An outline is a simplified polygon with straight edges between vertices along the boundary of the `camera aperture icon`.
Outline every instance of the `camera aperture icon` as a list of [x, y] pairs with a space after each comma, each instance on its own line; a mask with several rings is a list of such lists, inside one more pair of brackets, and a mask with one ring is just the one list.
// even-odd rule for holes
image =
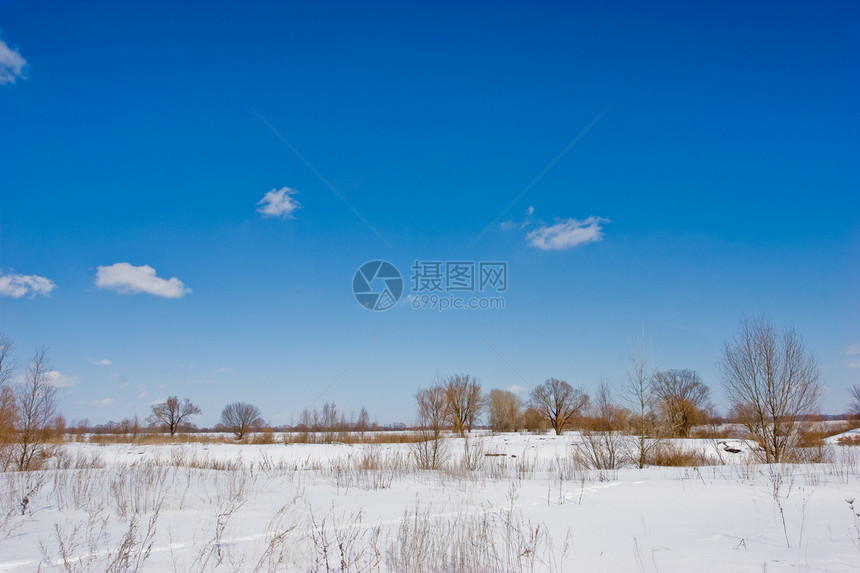
[[384, 311], [394, 306], [399, 300], [403, 293], [403, 279], [398, 269], [392, 264], [386, 261], [374, 260], [363, 264], [356, 272], [353, 279], [353, 292], [356, 299], [362, 306], [372, 311]]

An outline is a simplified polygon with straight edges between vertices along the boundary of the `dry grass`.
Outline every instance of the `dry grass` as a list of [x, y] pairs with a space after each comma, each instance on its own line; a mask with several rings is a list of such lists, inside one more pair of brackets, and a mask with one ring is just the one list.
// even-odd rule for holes
[[821, 441], [827, 438], [844, 433], [854, 428], [854, 425], [846, 420], [845, 422], [824, 424], [825, 423], [812, 423], [802, 427], [798, 430], [799, 438], [798, 446], [802, 447], [817, 447]]
[[166, 433], [110, 434], [78, 434], [67, 436], [67, 440], [101, 445], [120, 444], [149, 445], [182, 444], [249, 444], [262, 445], [283, 443], [284, 444], [406, 444], [420, 442], [426, 439], [419, 431], [388, 431], [360, 432], [338, 431], [300, 432], [276, 432], [270, 428], [262, 431], [247, 434], [243, 439], [237, 440], [231, 433], [179, 433], [173, 436]]
[[665, 442], [658, 445], [652, 453], [651, 464], [658, 466], [687, 467], [696, 467], [706, 465], [713, 465], [714, 461], [710, 459], [701, 452], [687, 450], [674, 443], [669, 442]]
[[450, 517], [435, 517], [430, 509], [416, 504], [414, 508], [405, 511], [396, 535], [389, 539], [385, 550], [387, 570], [394, 571], [434, 572], [450, 571], [483, 573], [539, 571], [563, 571], [570, 547], [571, 535], [568, 529], [559, 552], [546, 525], [529, 521], [516, 506], [518, 492], [513, 484], [509, 493], [509, 506], [502, 508], [487, 508], [477, 513], [459, 511]]
[[350, 444], [408, 444], [422, 442], [428, 439], [419, 431], [383, 431], [381, 432], [290, 432], [282, 434], [281, 441], [286, 444], [329, 444], [333, 443]]
[[837, 439], [837, 443], [841, 446], [860, 446], [860, 434], [849, 434], [841, 437]]
[[84, 434], [75, 436], [75, 440], [98, 445], [121, 444], [150, 445], [158, 445], [188, 443], [193, 444], [203, 443], [203, 444], [236, 443], [229, 434], [178, 434], [174, 436], [164, 433], [143, 433], [138, 435], [130, 434]]
[[[182, 511], [207, 508], [197, 527], [168, 534], [174, 571], [279, 571], [292, 568], [307, 571], [563, 571], [568, 544], [563, 532], [549, 531], [542, 522], [529, 522], [517, 503], [519, 481], [540, 479], [547, 481], [547, 503], [563, 504], [587, 494], [586, 483], [617, 479], [613, 470], [588, 469], [571, 454], [560, 454], [552, 459], [541, 459], [532, 449], [506, 456], [487, 450], [487, 441], [473, 435], [469, 440], [446, 437], [451, 456], [436, 470], [423, 470], [409, 448], [385, 448], [373, 443], [343, 449], [344, 455], [286, 462], [269, 456], [280, 448], [265, 448], [260, 458], [220, 458], [201, 448], [177, 446], [152, 450], [157, 453], [129, 464], [117, 463], [107, 467], [101, 449], [86, 455], [57, 452], [48, 470], [0, 473], [0, 540], [19, 531], [35, 508], [50, 506], [71, 517], [41, 539], [44, 559], [41, 569], [71, 571], [136, 570], [149, 558], [159, 514], [173, 516]], [[395, 523], [370, 523], [366, 510], [311, 505], [303, 484], [324, 482], [341, 495], [351, 495], [350, 489], [381, 490], [405, 485], [416, 479], [433, 480], [453, 491], [482, 491], [487, 482], [510, 482], [509, 503], [499, 506], [483, 505], [466, 511], [461, 507], [414, 505]], [[811, 487], [835, 479], [844, 484], [858, 474], [856, 449], [841, 448], [831, 463], [818, 466], [781, 467], [763, 475], [760, 464], [714, 466], [706, 471], [733, 479], [734, 474], [752, 482], [767, 476], [777, 511], [786, 503], [794, 475], [773, 473], [793, 471]], [[247, 511], [261, 511], [253, 502], [258, 493], [272, 488], [289, 493], [292, 502], [254, 517], [269, 526], [251, 548], [235, 541], [247, 535], [238, 524], [247, 522]], [[679, 440], [660, 443], [651, 461], [654, 465], [688, 467], [715, 464]], [[679, 475], [702, 478], [698, 469], [677, 469]], [[794, 535], [790, 521], [783, 531]]]
[[702, 425], [693, 427], [690, 432], [690, 437], [698, 439], [708, 439], [721, 440], [742, 438], [745, 434], [745, 430], [734, 424], [719, 424], [715, 425]]
[[[344, 495], [350, 488], [383, 489], [419, 469], [407, 451], [388, 452], [372, 443], [341, 457], [296, 468], [265, 458], [251, 462], [215, 460], [193, 449], [174, 448], [169, 455], [106, 467], [100, 456], [63, 456], [65, 469], [0, 474], [8, 488], [3, 494], [5, 519], [0, 534], [15, 534], [28, 507], [50, 505], [76, 518], [56, 523], [50, 534], [39, 540], [43, 559], [41, 571], [123, 571], [140, 569], [151, 556], [159, 516], [198, 506], [211, 508], [208, 520], [176, 540], [169, 531], [171, 567], [176, 571], [275, 571], [293, 567], [311, 571], [562, 571], [569, 540], [559, 552], [548, 529], [541, 523], [527, 521], [515, 503], [516, 493], [512, 488], [510, 508], [485, 507], [476, 513], [460, 510], [452, 516], [442, 507], [417, 507], [404, 513], [404, 523], [391, 525], [366, 523], [364, 510], [342, 512], [334, 507], [324, 513], [310, 507], [300, 480], [292, 502], [275, 511], [259, 543], [252, 550], [235, 545], [237, 518], [262, 485], [294, 483], [296, 473], [332, 481]], [[435, 475], [443, 480], [488, 479], [491, 473], [516, 484], [518, 475], [532, 475], [538, 463], [522, 455], [515, 458], [486, 458], [481, 440], [462, 441], [464, 459], [454, 459]], [[556, 467], [544, 467], [561, 481], [570, 468], [556, 460]], [[203, 481], [208, 485], [201, 490], [190, 489]]]

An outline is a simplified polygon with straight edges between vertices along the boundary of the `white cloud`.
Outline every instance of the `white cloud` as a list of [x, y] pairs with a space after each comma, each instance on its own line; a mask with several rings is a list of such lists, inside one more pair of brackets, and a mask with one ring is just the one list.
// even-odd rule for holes
[[133, 294], [144, 293], [166, 298], [181, 298], [192, 291], [188, 288], [176, 277], [165, 279], [157, 277], [155, 269], [147, 265], [136, 266], [124, 262], [106, 266], [98, 266], [96, 277], [96, 287], [113, 290], [122, 294]]
[[511, 392], [515, 394], [518, 394], [526, 390], [526, 388], [520, 385], [515, 384], [507, 388], [507, 391]]
[[47, 296], [56, 286], [54, 282], [47, 278], [35, 275], [5, 274], [7, 275], [0, 274], [0, 295], [16, 298], [20, 298], [26, 296], [32, 298], [38, 295], [42, 295]]
[[25, 70], [27, 63], [18, 51], [12, 49], [4, 42], [0, 39], [0, 84], [14, 84], [18, 78], [26, 78]]
[[848, 367], [851, 368], [860, 368], [860, 361], [856, 361], [858, 362], [852, 362], [848, 364]]
[[562, 220], [553, 225], [541, 227], [528, 233], [526, 239], [529, 245], [544, 250], [565, 250], [587, 242], [600, 241], [603, 236], [603, 230], [600, 223], [610, 222], [608, 219], [593, 216], [581, 221], [573, 219]]
[[265, 194], [263, 198], [257, 203], [258, 206], [257, 211], [264, 216], [274, 217], [293, 218], [292, 213], [301, 207], [300, 203], [292, 197], [298, 192], [288, 187], [284, 187], [278, 190], [273, 189]]
[[79, 383], [79, 376], [68, 376], [64, 375], [58, 371], [53, 370], [46, 373], [46, 377], [50, 385], [56, 388], [60, 388], [74, 386]]
[[108, 359], [102, 359], [98, 360], [90, 358], [85, 359], [92, 364], [94, 365], [98, 365], [102, 366], [111, 365], [112, 361]]
[[508, 221], [503, 221], [500, 226], [501, 226], [502, 230], [508, 231], [513, 230], [520, 230], [524, 229], [529, 226], [533, 224], [532, 216], [535, 210], [533, 206], [529, 206], [525, 212], [525, 218], [522, 222]]
[[113, 406], [116, 402], [116, 400], [112, 398], [105, 398], [103, 399], [90, 401], [85, 403], [92, 406], [101, 407]]
[[847, 354], [851, 355], [860, 354], [860, 344], [855, 344], [851, 345], [847, 348], [846, 353]]
[[149, 393], [148, 388], [146, 384], [137, 384], [135, 387], [138, 393], [138, 397], [142, 398], [147, 396]]

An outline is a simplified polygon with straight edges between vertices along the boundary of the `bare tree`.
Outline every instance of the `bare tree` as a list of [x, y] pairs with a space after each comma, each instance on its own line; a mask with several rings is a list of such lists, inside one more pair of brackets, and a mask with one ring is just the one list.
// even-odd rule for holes
[[448, 418], [448, 398], [445, 390], [442, 386], [437, 385], [424, 389], [420, 389], [416, 394], [418, 423], [423, 439], [413, 445], [413, 449], [419, 465], [425, 469], [436, 469], [443, 463], [445, 455], [445, 448], [442, 436]]
[[801, 416], [815, 413], [820, 392], [819, 372], [815, 355], [805, 348], [801, 337], [792, 326], [778, 331], [769, 319], [761, 318], [744, 319], [734, 339], [725, 344], [720, 364], [720, 369], [728, 398], [741, 423], [754, 435], [762, 450], [765, 463], [778, 463], [789, 460], [797, 444], [797, 424]]
[[656, 369], [652, 364], [646, 350], [646, 339], [643, 332], [643, 338], [630, 353], [626, 377], [626, 391], [635, 413], [634, 430], [638, 436], [638, 448], [637, 465], [641, 470], [647, 463], [650, 452], [657, 446], [656, 435], [656, 417], [653, 412], [654, 392], [654, 376]]
[[588, 396], [579, 390], [575, 389], [566, 382], [550, 377], [544, 384], [533, 389], [530, 395], [532, 403], [541, 413], [555, 431], [556, 435], [560, 435], [571, 422], [577, 414], [581, 413], [587, 406], [589, 402]]
[[476, 378], [468, 375], [454, 375], [446, 378], [443, 383], [447, 398], [448, 418], [454, 431], [463, 437], [467, 431], [471, 432], [485, 404], [485, 400], [479, 383]]
[[694, 370], [684, 369], [656, 372], [654, 379], [658, 406], [672, 436], [685, 438], [689, 437], [691, 428], [703, 420], [709, 404], [709, 388], [703, 384], [698, 374]]
[[317, 425], [317, 413], [315, 409], [313, 413], [305, 407], [300, 416], [299, 423], [295, 426], [295, 430], [299, 432], [300, 440], [304, 443], [315, 443], [316, 439], [315, 433]]
[[51, 438], [56, 419], [56, 397], [57, 389], [52, 380], [46, 350], [43, 346], [36, 351], [25, 372], [23, 381], [17, 386], [15, 394], [18, 416], [16, 427], [17, 441], [16, 464], [19, 470], [29, 469], [35, 456], [43, 452], [45, 446]]
[[421, 428], [429, 429], [433, 433], [434, 437], [438, 437], [445, 428], [447, 421], [448, 401], [445, 389], [440, 386], [432, 386], [425, 389], [420, 389], [416, 394], [418, 421]]
[[509, 390], [492, 389], [489, 394], [488, 402], [489, 418], [490, 428], [495, 432], [508, 432], [518, 430], [522, 424], [522, 400], [515, 394]]
[[15, 369], [14, 359], [12, 352], [14, 345], [12, 339], [0, 333], [0, 471], [6, 471], [12, 462], [14, 455], [14, 446], [17, 442], [16, 429], [19, 422], [17, 403], [14, 391], [8, 384]]
[[326, 402], [323, 406], [320, 422], [323, 429], [333, 432], [337, 430], [340, 420], [340, 414], [335, 402]]
[[0, 388], [0, 471], [7, 471], [15, 456], [14, 448], [17, 442], [17, 433], [16, 429], [20, 420], [15, 393], [11, 387], [5, 385]]
[[574, 444], [576, 458], [585, 465], [591, 468], [604, 470], [614, 470], [623, 465], [628, 456], [627, 448], [630, 438], [624, 434], [628, 424], [629, 414], [628, 410], [616, 404], [611, 392], [609, 384], [605, 381], [601, 381], [593, 402], [588, 409], [589, 416], [582, 430], [582, 440]]
[[14, 344], [13, 340], [5, 334], [0, 334], [0, 387], [8, 384], [14, 371], [16, 366], [13, 354]]
[[369, 415], [365, 407], [363, 405], [360, 412], [354, 427], [357, 432], [359, 432], [359, 435], [363, 437], [364, 433], [370, 429], [370, 422]]
[[171, 396], [164, 402], [152, 406], [152, 415], [147, 418], [150, 423], [157, 425], [159, 424], [169, 431], [172, 438], [180, 428], [181, 424], [189, 418], [200, 414], [202, 411], [187, 398], [182, 401], [179, 400], [177, 396]]
[[263, 422], [260, 409], [256, 406], [243, 402], [235, 402], [224, 407], [221, 414], [221, 423], [236, 436], [236, 439], [242, 439], [246, 433], [254, 429], [258, 429], [262, 426]]
[[539, 434], [544, 434], [547, 430], [547, 420], [541, 411], [532, 404], [527, 404], [522, 415], [522, 422], [525, 429], [529, 432]]
[[849, 389], [849, 392], [852, 400], [848, 410], [848, 415], [855, 418], [860, 418], [860, 385], [855, 385]]

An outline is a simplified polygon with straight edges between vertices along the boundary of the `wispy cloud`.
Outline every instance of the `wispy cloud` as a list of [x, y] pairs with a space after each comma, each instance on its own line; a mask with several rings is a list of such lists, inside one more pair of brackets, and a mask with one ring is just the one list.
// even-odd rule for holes
[[46, 372], [46, 376], [47, 380], [50, 385], [56, 388], [60, 388], [74, 386], [79, 383], [79, 376], [67, 376], [56, 370]]
[[515, 394], [518, 394], [522, 392], [527, 389], [525, 387], [520, 385], [514, 384], [507, 388], [507, 391], [511, 392]]
[[847, 348], [846, 353], [846, 354], [853, 355], [860, 354], [860, 344], [852, 344]]
[[854, 361], [856, 362], [852, 362], [848, 363], [848, 367], [851, 368], [860, 368], [860, 361]]
[[264, 216], [271, 217], [293, 218], [293, 213], [302, 206], [293, 196], [299, 193], [294, 189], [284, 187], [278, 190], [273, 189], [265, 194], [261, 200], [257, 203], [258, 206], [257, 211]]
[[136, 384], [135, 389], [138, 393], [138, 397], [142, 398], [147, 396], [150, 393], [146, 384], [141, 383], [141, 384]]
[[599, 241], [603, 239], [603, 231], [601, 224], [609, 222], [608, 219], [593, 216], [581, 221], [574, 219], [560, 220], [556, 224], [543, 226], [528, 233], [526, 240], [529, 245], [544, 250], [565, 250], [585, 243]]
[[533, 206], [529, 206], [525, 212], [525, 217], [523, 221], [517, 222], [512, 220], [504, 221], [500, 224], [501, 228], [506, 231], [513, 230], [521, 230], [533, 224], [532, 216], [535, 210]]
[[104, 358], [99, 360], [91, 358], [86, 358], [87, 361], [94, 365], [104, 366], [111, 365], [112, 361], [108, 359]]
[[102, 399], [85, 402], [85, 404], [98, 407], [105, 407], [114, 405], [116, 402], [116, 400], [112, 398], [104, 398]]
[[0, 295], [16, 298], [21, 298], [27, 296], [32, 298], [38, 295], [47, 296], [56, 286], [54, 282], [47, 278], [36, 275], [6, 274], [0, 273]]
[[103, 289], [113, 290], [121, 294], [135, 294], [144, 293], [166, 298], [181, 298], [193, 291], [186, 287], [182, 281], [175, 277], [168, 279], [158, 278], [155, 269], [147, 265], [136, 266], [123, 262], [107, 266], [98, 266], [96, 277], [96, 286]]
[[17, 79], [26, 77], [26, 73], [27, 62], [18, 51], [11, 49], [4, 41], [0, 40], [0, 84], [14, 84]]
[[195, 378], [191, 379], [187, 379], [184, 383], [188, 385], [208, 385], [217, 383], [217, 378], [214, 376], [202, 376]]

